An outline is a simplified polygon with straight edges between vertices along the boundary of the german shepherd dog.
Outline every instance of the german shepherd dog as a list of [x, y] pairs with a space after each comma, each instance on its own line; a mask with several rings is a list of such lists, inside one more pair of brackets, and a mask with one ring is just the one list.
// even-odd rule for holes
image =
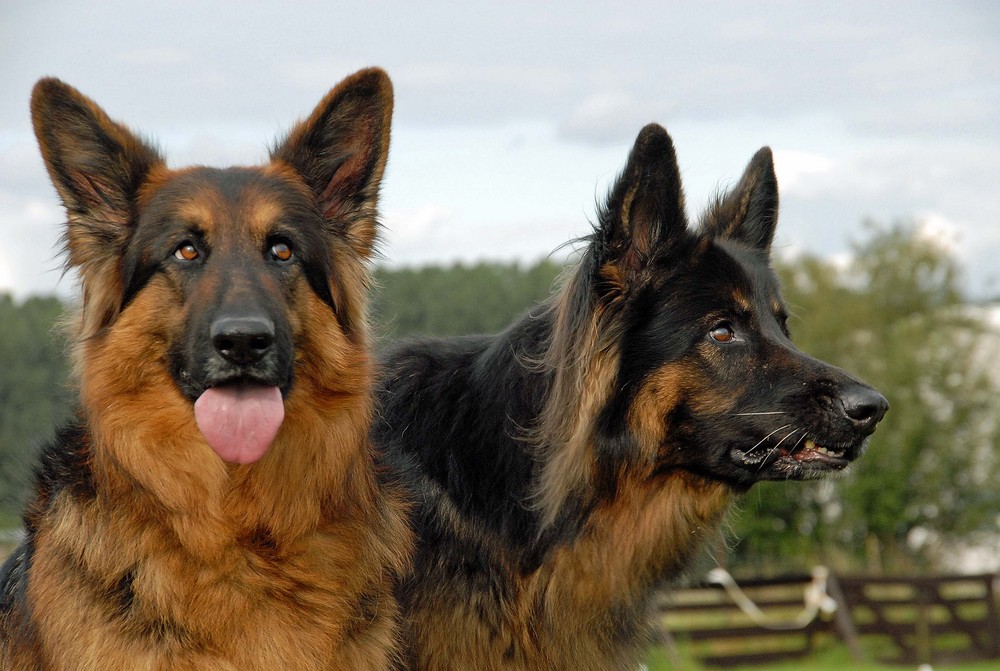
[[778, 210], [777, 184], [769, 148], [760, 149], [735, 187], [709, 207], [698, 230], [688, 228], [675, 151], [667, 131], [655, 124], [643, 128], [603, 208], [580, 261], [551, 299], [497, 335], [415, 341], [399, 345], [382, 360], [374, 435], [385, 456], [416, 489], [413, 523], [418, 535], [414, 573], [400, 588], [401, 602], [409, 620], [409, 668], [418, 669], [590, 670], [635, 668], [642, 656], [654, 594], [682, 571], [707, 536], [715, 533], [733, 497], [761, 480], [812, 479], [843, 469], [858, 456], [888, 407], [884, 397], [847, 374], [798, 351], [789, 339], [785, 311], [768, 257]]
[[377, 232], [377, 199], [388, 151], [392, 105], [392, 86], [382, 70], [358, 71], [329, 92], [308, 119], [295, 126], [262, 167], [169, 169], [155, 150], [70, 86], [52, 78], [39, 81], [32, 95], [32, 117], [45, 164], [67, 211], [68, 266], [79, 271], [84, 299], [74, 326], [79, 415], [41, 453], [35, 492], [24, 516], [26, 536], [0, 574], [0, 665], [4, 669], [386, 669], [398, 655], [398, 606], [393, 592], [409, 561], [411, 543], [403, 498], [378, 481], [369, 435], [373, 398], [367, 317], [368, 264]]

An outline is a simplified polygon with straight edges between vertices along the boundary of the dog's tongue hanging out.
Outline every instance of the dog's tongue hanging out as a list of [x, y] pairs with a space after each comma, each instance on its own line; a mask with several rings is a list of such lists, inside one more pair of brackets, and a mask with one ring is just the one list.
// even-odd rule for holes
[[240, 384], [209, 388], [196, 400], [194, 408], [197, 425], [211, 447], [224, 461], [249, 465], [264, 456], [276, 436], [284, 417], [284, 409], [280, 388], [249, 384]]

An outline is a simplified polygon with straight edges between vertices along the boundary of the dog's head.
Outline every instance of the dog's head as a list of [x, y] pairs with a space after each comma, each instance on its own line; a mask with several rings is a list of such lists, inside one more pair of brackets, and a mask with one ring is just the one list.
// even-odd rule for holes
[[368, 383], [357, 372], [365, 369], [367, 263], [376, 241], [376, 200], [387, 157], [392, 107], [391, 83], [381, 69], [358, 71], [329, 92], [308, 119], [298, 124], [272, 152], [270, 163], [259, 167], [169, 169], [155, 148], [106, 115], [94, 102], [55, 78], [39, 81], [32, 95], [32, 117], [43, 157], [69, 217], [65, 237], [69, 266], [78, 271], [84, 292], [78, 339], [89, 352], [83, 379], [101, 355], [121, 357], [116, 384], [138, 387], [163, 374], [193, 409], [204, 436], [224, 460], [246, 464], [262, 457], [282, 422], [285, 401], [294, 390], [306, 395], [364, 392]]
[[708, 209], [698, 230], [688, 228], [677, 162], [671, 138], [660, 126], [649, 125], [639, 134], [625, 169], [611, 190], [588, 253], [602, 331], [612, 334], [620, 351], [612, 394], [597, 418], [596, 435], [601, 472], [612, 473], [629, 461], [658, 473], [683, 468], [743, 489], [762, 479], [809, 479], [843, 469], [859, 455], [889, 406], [880, 394], [843, 371], [800, 352], [791, 341], [779, 285], [768, 259], [778, 213], [778, 190], [770, 149], [763, 148], [753, 157], [738, 184]]

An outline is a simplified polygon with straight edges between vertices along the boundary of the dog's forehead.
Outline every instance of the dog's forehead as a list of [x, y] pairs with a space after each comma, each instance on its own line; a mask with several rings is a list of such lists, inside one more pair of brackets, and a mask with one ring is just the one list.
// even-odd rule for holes
[[311, 214], [310, 201], [297, 182], [281, 172], [264, 168], [227, 168], [223, 169], [198, 167], [170, 173], [165, 179], [159, 180], [148, 197], [148, 212], [159, 219], [168, 219], [198, 229], [209, 238], [223, 237], [226, 231], [257, 237], [266, 235], [281, 222]]
[[778, 280], [770, 262], [768, 253], [762, 250], [751, 248], [739, 243], [726, 240], [716, 240], [715, 245], [725, 253], [728, 258], [734, 261], [745, 281], [734, 287], [733, 294], [736, 301], [745, 309], [750, 310], [754, 308], [768, 312], [778, 312], [781, 308], [780, 288]]

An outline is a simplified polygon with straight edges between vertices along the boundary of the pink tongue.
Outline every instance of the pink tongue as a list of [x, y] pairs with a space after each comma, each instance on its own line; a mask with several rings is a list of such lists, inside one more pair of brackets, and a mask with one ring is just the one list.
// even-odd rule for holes
[[284, 408], [279, 388], [250, 384], [238, 384], [207, 389], [196, 401], [194, 408], [197, 425], [211, 447], [223, 460], [234, 463], [247, 464], [255, 462], [265, 454], [276, 436], [284, 417]]

